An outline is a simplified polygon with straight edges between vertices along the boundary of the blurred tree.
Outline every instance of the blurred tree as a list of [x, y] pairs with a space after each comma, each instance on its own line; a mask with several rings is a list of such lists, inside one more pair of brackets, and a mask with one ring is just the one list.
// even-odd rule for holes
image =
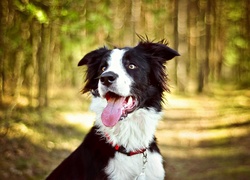
[[234, 83], [245, 88], [250, 86], [250, 75], [249, 46], [250, 34], [248, 30], [250, 26], [250, 19], [248, 15], [250, 8], [250, 3], [246, 0], [217, 1], [213, 0], [193, 0], [189, 1], [181, 0], [130, 0], [125, 3], [121, 0], [114, 1], [106, 0], [102, 1], [96, 0], [52, 0], [1, 0], [0, 5], [0, 91], [0, 103], [17, 103], [19, 95], [27, 97], [29, 106], [41, 107], [49, 105], [49, 99], [53, 95], [52, 88], [76, 85], [80, 78], [75, 74], [77, 61], [88, 51], [105, 44], [112, 46], [119, 46], [136, 45], [136, 33], [143, 35], [147, 34], [150, 39], [154, 40], [168, 39], [171, 46], [179, 51], [181, 55], [175, 62], [171, 71], [175, 74], [173, 78], [178, 90], [182, 92], [189, 92], [191, 85], [196, 87], [191, 89], [200, 93], [209, 88], [210, 83], [219, 82]]

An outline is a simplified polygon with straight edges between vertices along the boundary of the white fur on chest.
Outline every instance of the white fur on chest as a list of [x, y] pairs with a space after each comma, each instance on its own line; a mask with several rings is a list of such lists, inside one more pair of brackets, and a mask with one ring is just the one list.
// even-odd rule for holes
[[[143, 163], [142, 154], [138, 154], [133, 156], [127, 156], [123, 154], [119, 153], [116, 153], [114, 158], [109, 161], [108, 165], [105, 169], [105, 172], [109, 175], [109, 179], [114, 180], [132, 180], [139, 176], [142, 171]], [[145, 168], [145, 179], [148, 180], [163, 180], [165, 175], [164, 169], [162, 163], [162, 158], [160, 154], [156, 153], [152, 153], [148, 151], [147, 154], [147, 161]]]
[[[153, 141], [155, 131], [162, 114], [160, 112], [156, 112], [153, 108], [151, 109], [140, 109], [130, 114], [124, 120], [120, 121], [113, 127], [108, 127], [104, 126], [101, 120], [101, 114], [104, 108], [107, 104], [106, 100], [99, 97], [94, 97], [90, 109], [96, 113], [96, 121], [95, 123], [99, 128], [98, 132], [102, 134], [105, 139], [107, 134], [108, 134], [110, 143], [114, 145], [124, 146], [127, 151], [134, 151], [146, 148], [148, 148], [149, 144]], [[118, 152], [116, 152], [115, 157], [109, 161], [105, 171], [109, 176], [110, 179], [115, 180], [132, 180], [139, 176], [142, 171], [143, 163], [143, 154], [139, 154], [131, 156], [128, 156]], [[145, 170], [146, 179], [151, 180], [160, 180], [164, 179], [165, 173], [162, 162], [162, 156], [155, 152], [150, 152], [147, 150], [147, 162]]]

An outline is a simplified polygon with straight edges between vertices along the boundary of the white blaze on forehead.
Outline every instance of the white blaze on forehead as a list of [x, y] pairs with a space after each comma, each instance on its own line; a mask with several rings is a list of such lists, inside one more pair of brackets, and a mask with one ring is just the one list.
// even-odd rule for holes
[[99, 82], [99, 91], [101, 95], [104, 95], [107, 91], [111, 91], [118, 94], [122, 96], [129, 96], [131, 91], [131, 87], [133, 80], [129, 74], [127, 72], [123, 64], [123, 57], [125, 53], [128, 50], [122, 49], [116, 49], [112, 50], [110, 55], [107, 61], [108, 65], [107, 69], [103, 72], [112, 72], [118, 75], [118, 77], [114, 83], [110, 86], [108, 88]]
[[107, 72], [110, 71], [114, 72], [119, 75], [119, 73], [117, 72], [124, 71], [126, 70], [124, 69], [122, 61], [124, 54], [127, 51], [124, 49], [115, 49], [111, 51], [110, 58], [108, 60], [108, 65], [109, 65], [107, 70], [106, 70]]

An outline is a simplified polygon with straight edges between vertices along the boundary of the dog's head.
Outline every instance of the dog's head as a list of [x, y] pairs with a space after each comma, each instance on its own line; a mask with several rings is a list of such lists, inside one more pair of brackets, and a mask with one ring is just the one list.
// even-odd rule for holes
[[93, 51], [85, 55], [79, 62], [78, 66], [87, 65], [86, 83], [83, 89], [84, 93], [89, 91], [96, 97], [96, 96], [107, 99], [107, 105], [103, 110], [101, 118], [104, 125], [110, 127], [114, 126], [118, 121], [123, 119], [130, 113], [139, 108], [153, 108], [157, 111], [161, 111], [162, 94], [164, 90], [169, 91], [168, 87], [166, 83], [167, 80], [167, 76], [165, 72], [165, 62], [180, 54], [170, 48], [162, 41], [156, 43], [147, 41], [141, 41], [138, 45], [134, 47], [116, 48], [111, 50], [104, 47]]

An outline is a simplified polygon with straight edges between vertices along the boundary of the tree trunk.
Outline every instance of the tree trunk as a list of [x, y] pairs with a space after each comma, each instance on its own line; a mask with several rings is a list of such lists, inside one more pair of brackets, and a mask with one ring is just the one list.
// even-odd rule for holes
[[[179, 47], [178, 41], [179, 43], [178, 32], [178, 0], [174, 0], [173, 3], [173, 26], [174, 42], [174, 49], [178, 51], [178, 45]], [[178, 68], [177, 70], [178, 65], [178, 61], [176, 60], [175, 59], [174, 76], [174, 80], [176, 85], [178, 85], [178, 79], [177, 74]]]
[[140, 25], [141, 13], [141, 8], [142, 4], [141, 0], [132, 0], [131, 14], [132, 30], [131, 35], [132, 33], [132, 40], [133, 44], [136, 44], [137, 40], [136, 33], [141, 33], [137, 31], [141, 30], [140, 29]]
[[39, 107], [47, 107], [49, 103], [48, 99], [48, 95], [49, 75], [50, 66], [49, 68], [50, 57], [50, 26], [45, 24], [42, 24], [41, 27], [41, 40], [38, 52], [38, 68], [39, 82], [38, 95]]
[[35, 103], [33, 99], [36, 97], [37, 87], [37, 81], [38, 75], [37, 77], [38, 67], [37, 69], [38, 63], [38, 51], [39, 41], [40, 37], [39, 37], [41, 29], [40, 30], [41, 26], [36, 20], [33, 20], [33, 22], [30, 26], [31, 38], [31, 46], [32, 50], [31, 55], [31, 61], [29, 65], [27, 74], [29, 82], [28, 83], [28, 98], [30, 107], [35, 106]]
[[176, 61], [178, 63], [177, 68], [177, 76], [178, 82], [177, 80], [178, 88], [179, 92], [183, 93], [186, 91], [186, 87], [188, 87], [187, 66], [186, 68], [187, 54], [188, 56], [187, 49], [187, 43], [186, 39], [187, 33], [187, 1], [185, 0], [179, 0], [178, 11], [178, 50], [181, 54], [182, 57], [180, 61], [179, 62], [177, 58]]
[[14, 83], [12, 88], [13, 90], [13, 94], [14, 100], [11, 102], [14, 104], [16, 104], [19, 96], [20, 95], [20, 91], [22, 86], [23, 78], [22, 72], [22, 68], [24, 60], [24, 55], [25, 57], [22, 45], [17, 51], [15, 55], [15, 58], [16, 62], [14, 66], [14, 73], [15, 83]]
[[222, 69], [223, 61], [224, 57], [223, 56], [224, 52], [223, 52], [225, 45], [225, 26], [223, 26], [223, 18], [222, 20], [223, 14], [222, 16], [223, 10], [223, 2], [221, 1], [216, 1], [217, 3], [217, 11], [215, 11], [215, 35], [214, 42], [215, 50], [214, 48], [216, 54], [217, 60], [215, 64], [215, 80], [217, 81], [221, 81], [222, 79]]
[[5, 83], [6, 69], [5, 65], [7, 54], [6, 50], [7, 51], [5, 47], [7, 46], [6, 43], [6, 34], [7, 28], [6, 24], [8, 24], [8, 18], [7, 18], [9, 14], [8, 3], [8, 1], [6, 0], [1, 0], [0, 3], [0, 40], [0, 104], [4, 103], [3, 102], [4, 97], [5, 93]]
[[205, 47], [205, 54], [204, 71], [204, 79], [205, 85], [208, 85], [209, 79], [209, 62], [210, 58], [211, 42], [211, 33], [212, 17], [211, 11], [212, 5], [212, 0], [207, 0], [206, 6], [205, 17], [205, 25], [206, 31], [205, 38], [206, 36]]
[[191, 0], [188, 4], [188, 9], [187, 13], [188, 21], [188, 53], [187, 74], [191, 80], [196, 79], [197, 71], [197, 37], [198, 39], [197, 30], [197, 25], [198, 7], [198, 1], [196, 0], [192, 1]]
[[202, 93], [203, 91], [204, 85], [205, 71], [205, 62], [207, 57], [206, 48], [206, 28], [204, 20], [205, 18], [205, 6], [203, 5], [204, 6], [199, 6], [199, 15], [197, 31], [198, 36], [198, 40], [197, 47], [199, 47], [199, 49], [197, 52], [198, 65], [197, 84], [198, 84], [197, 91], [198, 93]]

